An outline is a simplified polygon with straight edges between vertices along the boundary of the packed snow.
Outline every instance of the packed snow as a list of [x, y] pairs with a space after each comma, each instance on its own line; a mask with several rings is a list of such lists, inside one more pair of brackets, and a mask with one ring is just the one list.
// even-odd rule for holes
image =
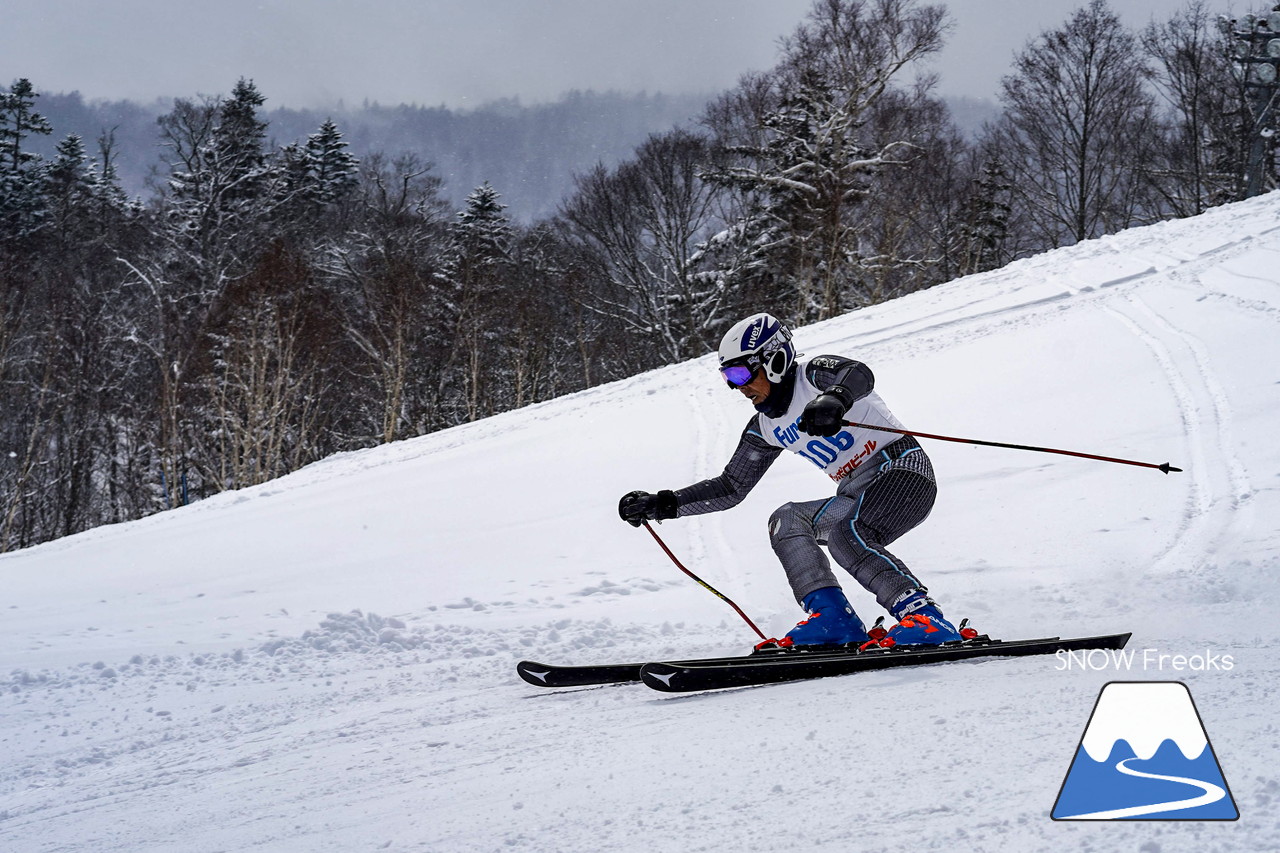
[[[632, 489], [676, 488], [720, 472], [751, 410], [717, 378], [712, 355], [424, 438], [331, 458], [272, 483], [0, 557], [0, 850], [11, 851], [722, 851], [927, 849], [966, 850], [1232, 851], [1273, 848], [1280, 826], [1276, 581], [1280, 565], [1280, 197], [1274, 194], [1190, 219], [1131, 229], [796, 331], [800, 350], [856, 356], [875, 369], [878, 390], [909, 429], [1069, 449], [1181, 466], [1180, 474], [1043, 454], [928, 441], [941, 488], [933, 516], [894, 546], [951, 615], [1006, 639], [1132, 631], [1135, 655], [1068, 667], [1057, 657], [973, 661], [692, 695], [657, 694], [640, 685], [549, 691], [522, 683], [515, 662], [595, 663], [744, 652], [756, 638], [729, 608], [678, 572], [646, 534], [617, 520], [617, 497]], [[1186, 682], [1242, 816], [1237, 822], [1055, 822], [1048, 817], [1103, 684], [1124, 679]], [[801, 458], [785, 455], [746, 502], [730, 512], [664, 523], [658, 531], [687, 566], [736, 601], [767, 632], [780, 635], [801, 617], [768, 544], [765, 520], [779, 503], [829, 495], [830, 482]], [[879, 614], [867, 594], [849, 590], [865, 619]]]

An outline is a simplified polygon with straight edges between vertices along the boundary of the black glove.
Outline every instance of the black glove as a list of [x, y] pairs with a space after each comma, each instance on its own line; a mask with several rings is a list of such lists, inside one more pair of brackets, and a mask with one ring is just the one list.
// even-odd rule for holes
[[842, 427], [843, 418], [850, 406], [837, 393], [827, 392], [820, 395], [805, 406], [799, 421], [799, 427], [803, 432], [816, 436], [828, 437], [836, 435]]
[[634, 527], [639, 527], [643, 521], [672, 519], [677, 517], [677, 500], [674, 492], [666, 489], [654, 495], [643, 491], [633, 491], [623, 496], [619, 503], [619, 516]]

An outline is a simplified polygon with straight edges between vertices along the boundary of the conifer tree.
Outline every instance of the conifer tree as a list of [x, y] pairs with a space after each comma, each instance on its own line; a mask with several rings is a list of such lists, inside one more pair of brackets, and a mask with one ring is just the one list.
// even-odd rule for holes
[[257, 113], [266, 101], [253, 83], [242, 78], [233, 88], [231, 95], [220, 103], [218, 124], [213, 131], [208, 152], [208, 163], [224, 186], [225, 201], [255, 200], [261, 195], [261, 185], [267, 176], [265, 145], [267, 124]]
[[358, 159], [347, 151], [348, 144], [332, 119], [326, 119], [317, 132], [308, 137], [305, 147], [306, 161], [315, 186], [316, 201], [323, 206], [340, 203], [352, 193], [358, 184]]
[[82, 140], [79, 136], [72, 134], [59, 143], [54, 157], [47, 166], [44, 176], [44, 193], [50, 207], [52, 225], [63, 241], [69, 242], [73, 237], [78, 221], [89, 216], [94, 206], [93, 202], [98, 196], [99, 180], [95, 170], [88, 160]]
[[444, 272], [452, 297], [450, 303], [456, 322], [455, 344], [451, 362], [461, 381], [463, 416], [469, 421], [491, 414], [496, 403], [486, 392], [490, 370], [499, 369], [505, 361], [501, 356], [501, 327], [498, 319], [503, 307], [503, 293], [511, 267], [509, 251], [513, 231], [497, 191], [486, 182], [471, 193], [451, 229], [449, 253]]
[[52, 132], [52, 127], [44, 116], [35, 111], [35, 99], [39, 97], [29, 79], [21, 78], [11, 85], [8, 92], [0, 93], [0, 171], [11, 174], [18, 173], [28, 164], [38, 159], [38, 155], [23, 150], [22, 141], [33, 134], [48, 135]]
[[505, 214], [506, 206], [501, 203], [499, 193], [486, 181], [468, 196], [463, 210], [459, 212], [452, 231], [456, 264], [459, 268], [495, 265], [505, 257], [510, 235], [510, 224]]
[[[166, 226], [159, 231], [162, 239], [146, 253], [129, 261], [134, 278], [150, 293], [144, 331], [134, 336], [154, 361], [159, 375], [158, 400], [161, 456], [169, 502], [176, 504], [175, 494], [182, 477], [190, 470], [215, 470], [216, 463], [196, 456], [210, 447], [203, 429], [217, 420], [202, 375], [228, 353], [219, 349], [236, 342], [230, 338], [210, 339], [211, 332], [236, 310], [234, 284], [252, 271], [270, 246], [271, 215], [279, 201], [274, 190], [276, 167], [264, 150], [267, 123], [257, 114], [265, 100], [251, 81], [241, 79], [227, 98], [175, 102], [174, 110], [159, 120], [163, 138], [172, 152], [173, 167], [166, 195], [157, 202], [157, 213]], [[212, 480], [206, 488], [214, 492], [224, 486]], [[202, 483], [191, 486], [199, 494]]]
[[283, 147], [277, 155], [277, 171], [279, 210], [276, 214], [287, 222], [296, 221], [304, 228], [313, 232], [321, 231], [319, 218], [328, 213], [335, 213], [352, 198], [359, 183], [359, 161], [347, 151], [348, 145], [333, 120], [326, 120], [316, 133], [311, 134], [304, 144], [292, 143]]
[[45, 117], [35, 110], [35, 101], [38, 96], [29, 80], [22, 78], [13, 83], [7, 92], [0, 92], [0, 241], [12, 245], [21, 241], [39, 229], [45, 214], [40, 184], [40, 156], [24, 149], [23, 142], [33, 134], [48, 135], [52, 133], [52, 127]]
[[170, 213], [189, 240], [187, 251], [207, 285], [215, 286], [228, 275], [242, 274], [251, 260], [234, 251], [233, 242], [253, 236], [262, 225], [274, 202], [267, 190], [274, 171], [264, 149], [267, 123], [258, 117], [258, 111], [265, 101], [252, 82], [240, 79], [229, 97], [206, 103], [176, 102], [174, 111], [160, 119], [163, 136], [177, 159], [169, 182], [173, 203]]
[[962, 244], [959, 262], [959, 274], [964, 275], [996, 269], [1008, 261], [1005, 244], [1009, 235], [1009, 220], [1011, 208], [1008, 198], [1012, 188], [1001, 161], [993, 157], [982, 166], [981, 174], [974, 182], [974, 191], [965, 207], [960, 232]]

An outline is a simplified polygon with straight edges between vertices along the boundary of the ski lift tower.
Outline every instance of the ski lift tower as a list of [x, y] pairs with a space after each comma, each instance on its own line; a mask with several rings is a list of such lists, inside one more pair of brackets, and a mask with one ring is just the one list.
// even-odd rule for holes
[[1245, 180], [1245, 199], [1262, 193], [1266, 154], [1275, 133], [1273, 125], [1277, 107], [1277, 94], [1280, 88], [1280, 4], [1266, 15], [1249, 14], [1238, 20], [1223, 16], [1218, 17], [1218, 28], [1231, 43], [1230, 50], [1234, 73], [1243, 90], [1253, 118], [1249, 158]]

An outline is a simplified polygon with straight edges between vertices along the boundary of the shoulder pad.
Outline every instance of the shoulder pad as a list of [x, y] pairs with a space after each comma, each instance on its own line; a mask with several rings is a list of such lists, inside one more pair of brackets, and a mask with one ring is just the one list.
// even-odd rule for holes
[[811, 359], [808, 364], [811, 368], [831, 370], [837, 370], [852, 361], [845, 357], [829, 355], [821, 355]]

